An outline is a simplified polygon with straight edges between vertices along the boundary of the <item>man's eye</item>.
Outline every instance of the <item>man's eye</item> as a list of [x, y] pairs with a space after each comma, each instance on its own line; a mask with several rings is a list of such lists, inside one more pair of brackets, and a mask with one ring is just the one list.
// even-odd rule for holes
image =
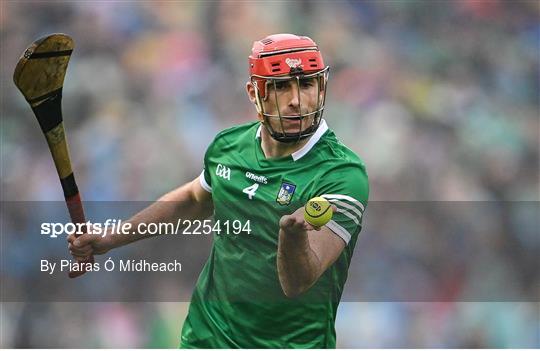
[[274, 86], [276, 90], [282, 90], [286, 88], [286, 82], [275, 82], [275, 85]]
[[301, 79], [300, 82], [300, 86], [304, 88], [306, 88], [310, 87], [314, 85], [314, 80], [312, 79]]

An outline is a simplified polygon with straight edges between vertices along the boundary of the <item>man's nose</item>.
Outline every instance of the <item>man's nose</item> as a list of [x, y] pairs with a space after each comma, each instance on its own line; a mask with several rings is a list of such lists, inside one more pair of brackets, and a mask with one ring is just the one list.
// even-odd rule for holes
[[292, 82], [289, 86], [289, 107], [293, 107], [296, 109], [298, 109], [300, 105], [300, 93], [298, 88], [299, 86], [297, 82]]

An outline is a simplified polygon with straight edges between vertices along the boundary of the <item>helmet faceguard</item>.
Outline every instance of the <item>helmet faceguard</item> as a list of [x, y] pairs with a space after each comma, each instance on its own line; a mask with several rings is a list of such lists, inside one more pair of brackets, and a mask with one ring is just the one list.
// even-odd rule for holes
[[[263, 119], [263, 124], [271, 136], [277, 141], [289, 143], [296, 142], [311, 136], [315, 133], [321, 121], [324, 108], [329, 68], [324, 66], [322, 57], [316, 44], [309, 37], [302, 37], [290, 34], [278, 34], [269, 36], [259, 41], [254, 42], [252, 53], [249, 58], [250, 68], [250, 80], [255, 90], [255, 101], [258, 113]], [[282, 115], [278, 101], [277, 84], [292, 84], [293, 89], [297, 89], [299, 109], [298, 114], [292, 115]], [[307, 80], [311, 80], [317, 84], [317, 102], [313, 111], [301, 112], [306, 110], [301, 98], [301, 85]], [[298, 130], [294, 132], [286, 131], [284, 120], [300, 120]], [[277, 114], [272, 114], [265, 111], [263, 101], [269, 102], [273, 100], [276, 106]], [[272, 127], [271, 120], [276, 120], [280, 123], [277, 128]]]

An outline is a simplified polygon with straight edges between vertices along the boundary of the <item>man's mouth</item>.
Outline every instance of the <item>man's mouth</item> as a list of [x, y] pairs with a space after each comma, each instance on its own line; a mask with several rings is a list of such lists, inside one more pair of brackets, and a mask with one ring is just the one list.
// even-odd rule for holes
[[295, 121], [300, 120], [303, 118], [299, 113], [287, 113], [282, 115], [282, 119], [287, 120]]
[[302, 119], [299, 115], [298, 117], [288, 118], [282, 118], [282, 125], [286, 132], [297, 131], [299, 131], [303, 124], [305, 125], [305, 123], [303, 123]]

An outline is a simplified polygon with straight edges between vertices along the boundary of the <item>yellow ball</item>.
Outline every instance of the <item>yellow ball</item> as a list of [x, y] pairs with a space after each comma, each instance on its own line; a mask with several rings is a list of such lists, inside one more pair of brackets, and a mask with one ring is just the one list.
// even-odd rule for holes
[[313, 226], [318, 227], [322, 227], [331, 220], [333, 213], [330, 202], [322, 197], [314, 197], [307, 202], [304, 208], [304, 218], [307, 222]]

